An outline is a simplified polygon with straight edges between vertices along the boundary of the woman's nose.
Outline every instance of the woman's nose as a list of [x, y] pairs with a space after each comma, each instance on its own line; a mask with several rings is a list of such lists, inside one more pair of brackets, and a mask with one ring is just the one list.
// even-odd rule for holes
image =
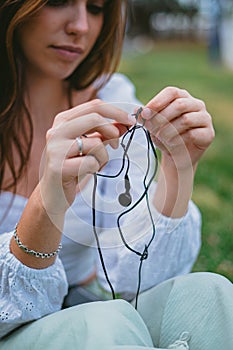
[[87, 10], [85, 6], [75, 6], [70, 12], [70, 13], [69, 17], [67, 21], [66, 30], [68, 34], [85, 34], [88, 32], [89, 28], [88, 19], [88, 15]]

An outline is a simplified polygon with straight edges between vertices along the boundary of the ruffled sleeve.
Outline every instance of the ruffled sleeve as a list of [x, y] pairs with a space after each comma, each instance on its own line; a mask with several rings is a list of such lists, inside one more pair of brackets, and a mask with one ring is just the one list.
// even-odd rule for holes
[[59, 258], [56, 259], [54, 264], [45, 269], [33, 269], [24, 265], [10, 252], [9, 247], [12, 233], [6, 233], [0, 236], [0, 301], [1, 305], [0, 314], [0, 338], [24, 323], [38, 319], [61, 309], [63, 299], [67, 292], [68, 287], [65, 272], [62, 264]]

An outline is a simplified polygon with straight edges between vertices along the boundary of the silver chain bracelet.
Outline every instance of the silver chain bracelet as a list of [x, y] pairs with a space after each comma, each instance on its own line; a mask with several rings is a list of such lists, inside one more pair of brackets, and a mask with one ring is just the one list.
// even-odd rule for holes
[[24, 251], [24, 252], [37, 258], [43, 258], [41, 259], [49, 258], [53, 257], [58, 254], [62, 247], [62, 246], [60, 243], [57, 250], [53, 252], [49, 253], [44, 253], [35, 251], [31, 249], [30, 249], [23, 244], [20, 240], [17, 234], [17, 224], [16, 224], [13, 235], [14, 237], [14, 239], [18, 247]]

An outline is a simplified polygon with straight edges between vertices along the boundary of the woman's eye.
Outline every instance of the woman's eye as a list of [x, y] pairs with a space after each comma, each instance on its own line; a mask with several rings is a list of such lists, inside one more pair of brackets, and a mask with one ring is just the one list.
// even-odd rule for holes
[[101, 6], [93, 4], [89, 4], [88, 6], [87, 4], [87, 8], [88, 12], [94, 15], [98, 15], [102, 13], [103, 13], [104, 9], [104, 6]]
[[[87, 5], [87, 10], [92, 14], [97, 15], [103, 12], [104, 8], [104, 6], [102, 6], [94, 4], [91, 4]], [[67, 5], [70, 1], [71, 0], [48, 0], [46, 3], [47, 6], [56, 7], [63, 6]]]
[[68, 1], [69, 0], [48, 0], [46, 4], [47, 6], [56, 7], [63, 6], [67, 5]]
[[[88, 12], [94, 15], [98, 15], [102, 13], [104, 9], [104, 6], [95, 4], [87, 4], [87, 8]], [[72, 0], [48, 0], [46, 3], [47, 6], [54, 7], [60, 7], [68, 5], [71, 1]]]

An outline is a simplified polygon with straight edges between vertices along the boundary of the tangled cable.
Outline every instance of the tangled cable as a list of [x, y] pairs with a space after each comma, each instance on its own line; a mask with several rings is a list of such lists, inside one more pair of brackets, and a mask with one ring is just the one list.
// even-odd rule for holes
[[[134, 115], [136, 120], [136, 122], [123, 136], [120, 144], [123, 149], [122, 164], [120, 169], [117, 174], [111, 175], [96, 173], [94, 175], [94, 181], [92, 197], [92, 218], [93, 230], [102, 267], [108, 284], [111, 290], [113, 299], [116, 298], [114, 290], [108, 275], [100, 245], [100, 243], [96, 228], [96, 192], [98, 183], [97, 179], [98, 177], [111, 178], [116, 178], [124, 171], [126, 162], [127, 164], [124, 179], [125, 177], [125, 192], [119, 195], [118, 200], [123, 207], [129, 207], [122, 212], [117, 218], [117, 226], [122, 241], [126, 248], [140, 257], [140, 261], [138, 273], [138, 282], [135, 300], [135, 309], [137, 309], [138, 300], [138, 296], [140, 292], [141, 280], [141, 273], [143, 261], [148, 258], [149, 248], [155, 236], [156, 231], [155, 226], [151, 212], [148, 194], [148, 190], [156, 175], [158, 167], [158, 159], [154, 145], [151, 139], [149, 131], [142, 125], [137, 122], [142, 110], [141, 106]], [[145, 198], [148, 211], [152, 228], [151, 240], [145, 245], [144, 250], [140, 252], [131, 247], [126, 241], [124, 235], [120, 222], [123, 217], [134, 209]], [[145, 134], [147, 142], [147, 167], [143, 182], [143, 192], [138, 200], [130, 207], [132, 201], [130, 193], [130, 183], [128, 174], [130, 167], [130, 159], [128, 153], [129, 148], [132, 142], [135, 132], [140, 128]], [[147, 182], [147, 178], [151, 167], [150, 154], [151, 149], [155, 160], [155, 166], [151, 176]], [[128, 141], [126, 141], [128, 136]]]

